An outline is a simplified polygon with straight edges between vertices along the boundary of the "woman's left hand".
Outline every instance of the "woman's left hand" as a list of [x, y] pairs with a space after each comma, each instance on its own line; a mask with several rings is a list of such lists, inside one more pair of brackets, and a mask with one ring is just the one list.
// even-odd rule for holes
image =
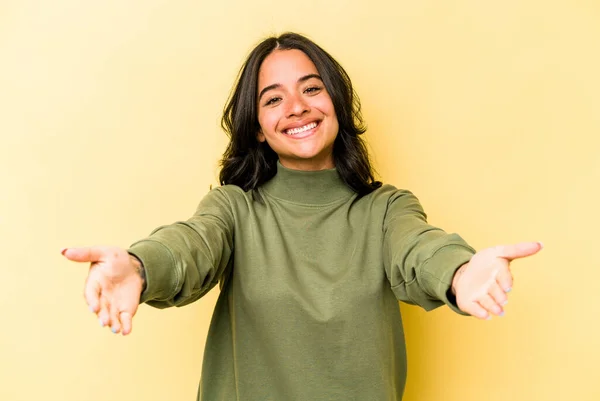
[[542, 249], [543, 245], [537, 242], [529, 242], [512, 245], [498, 246], [492, 248], [488, 248], [476, 253], [469, 262], [464, 265], [455, 273], [452, 284], [452, 291], [456, 297], [458, 307], [464, 312], [481, 319], [490, 319], [492, 315], [502, 316], [504, 312], [503, 307], [507, 301], [507, 294], [512, 288], [513, 280], [510, 268], [510, 262], [515, 259], [534, 255]]

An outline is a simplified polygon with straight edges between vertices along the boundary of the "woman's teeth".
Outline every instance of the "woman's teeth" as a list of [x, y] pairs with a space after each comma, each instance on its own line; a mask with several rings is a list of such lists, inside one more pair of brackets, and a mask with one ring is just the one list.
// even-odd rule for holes
[[316, 124], [318, 123], [314, 122], [298, 128], [296, 128], [290, 129], [285, 131], [285, 134], [290, 135], [295, 135], [306, 131], [314, 128], [318, 125]]

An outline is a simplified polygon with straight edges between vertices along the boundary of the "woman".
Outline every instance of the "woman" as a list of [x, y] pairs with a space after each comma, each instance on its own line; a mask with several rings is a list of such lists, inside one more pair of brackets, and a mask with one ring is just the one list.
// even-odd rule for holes
[[457, 312], [483, 319], [502, 314], [512, 282], [509, 263], [512, 259], [532, 255], [541, 249], [539, 242], [497, 247], [475, 252], [462, 238], [428, 225], [420, 203], [410, 192], [374, 181], [369, 159], [360, 135], [364, 132], [359, 105], [346, 72], [328, 53], [303, 36], [290, 33], [264, 40], [249, 55], [223, 116], [223, 126], [232, 138], [222, 160], [221, 187], [209, 191], [189, 220], [158, 228], [149, 237], [133, 244], [128, 250], [98, 247], [63, 250], [69, 260], [92, 263], [85, 289], [86, 301], [102, 323], [117, 333], [129, 334], [138, 304], [143, 302], [156, 307], [181, 306], [197, 300], [218, 283], [222, 286], [207, 338], [199, 400], [401, 400], [406, 376], [405, 344], [398, 300], [430, 310], [445, 304]]

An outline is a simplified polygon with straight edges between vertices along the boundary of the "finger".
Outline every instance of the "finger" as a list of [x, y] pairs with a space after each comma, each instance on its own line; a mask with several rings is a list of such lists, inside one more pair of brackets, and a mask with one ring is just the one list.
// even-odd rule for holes
[[120, 322], [119, 311], [115, 305], [111, 305], [110, 311], [111, 325], [111, 331], [116, 334], [117, 332], [118, 334], [121, 328]]
[[489, 318], [489, 313], [480, 305], [476, 302], [469, 302], [468, 305], [459, 307], [463, 310], [463, 311], [475, 317], [483, 320]]
[[131, 332], [132, 328], [132, 320], [136, 313], [139, 305], [139, 297], [132, 296], [134, 293], [130, 293], [124, 300], [121, 306], [120, 317], [121, 328], [123, 335], [127, 335]]
[[88, 275], [88, 279], [85, 286], [84, 291], [84, 296], [90, 310], [95, 313], [98, 313], [100, 306], [100, 297], [101, 289], [100, 285], [98, 281], [94, 279], [90, 279]]
[[494, 300], [489, 294], [484, 294], [479, 300], [478, 298], [478, 303], [490, 314], [501, 316], [503, 315], [503, 310]]
[[505, 245], [496, 247], [499, 256], [510, 261], [519, 258], [521, 258], [533, 255], [540, 251], [543, 247], [543, 244], [540, 242], [524, 242], [520, 243], [511, 245]]
[[510, 269], [507, 265], [506, 267], [500, 268], [497, 273], [496, 278], [496, 282], [501, 288], [504, 292], [508, 292], [512, 289], [513, 283], [513, 277]]
[[493, 284], [489, 290], [489, 294], [492, 299], [495, 303], [501, 307], [503, 307], [508, 302], [508, 298], [506, 293], [499, 284]]
[[504, 270], [499, 271], [497, 276], [496, 277], [496, 282], [505, 293], [510, 291], [511, 290], [512, 290], [514, 280], [511, 272], [509, 268]]
[[132, 328], [132, 316], [129, 312], [123, 311], [120, 314], [120, 320], [122, 328], [122, 333], [123, 335], [127, 335], [131, 332]]
[[101, 261], [104, 254], [103, 248], [99, 247], [83, 247], [81, 248], [64, 248], [61, 252], [66, 258], [72, 261], [79, 262], [96, 262]]
[[100, 310], [98, 314], [99, 319], [101, 326], [109, 326], [111, 322], [110, 317], [109, 310], [110, 306], [106, 297], [101, 295], [100, 300]]

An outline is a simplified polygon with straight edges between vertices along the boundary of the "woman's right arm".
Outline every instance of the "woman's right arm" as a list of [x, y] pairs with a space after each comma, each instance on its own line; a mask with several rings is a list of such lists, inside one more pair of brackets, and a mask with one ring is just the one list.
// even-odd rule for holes
[[233, 252], [233, 233], [234, 221], [231, 205], [225, 192], [221, 187], [209, 192], [200, 203], [193, 217], [188, 220], [157, 228], [145, 239], [136, 242], [127, 251], [140, 260], [145, 270], [146, 287], [141, 296], [140, 302], [145, 302], [154, 307], [163, 308], [173, 306], [182, 306], [198, 299], [217, 284], [226, 268]]
[[148, 237], [133, 244], [128, 250], [112, 247], [71, 248], [62, 251], [63, 255], [71, 260], [79, 262], [90, 262], [90, 269], [85, 286], [85, 298], [92, 311], [98, 315], [102, 326], [110, 326], [113, 332], [127, 334], [131, 331], [131, 319], [135, 315], [139, 303], [145, 302], [156, 307], [182, 306], [198, 299], [216, 285], [224, 273], [233, 252], [233, 232], [234, 223], [231, 205], [225, 191], [220, 187], [209, 192], [200, 203], [193, 217], [188, 220], [157, 228]]

